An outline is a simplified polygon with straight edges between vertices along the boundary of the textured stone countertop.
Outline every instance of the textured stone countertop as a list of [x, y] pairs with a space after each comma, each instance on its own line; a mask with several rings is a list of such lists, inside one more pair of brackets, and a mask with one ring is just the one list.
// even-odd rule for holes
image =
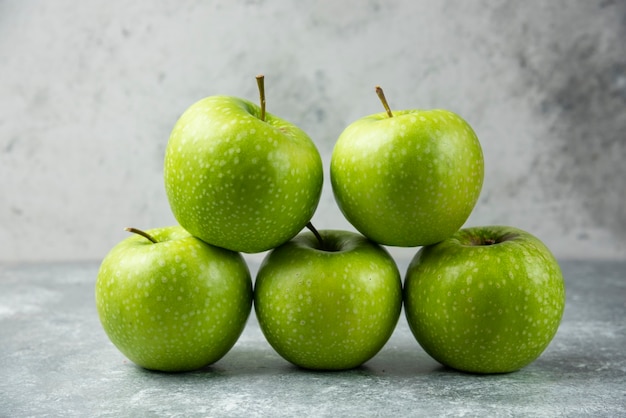
[[[94, 287], [98, 264], [53, 264], [0, 266], [0, 417], [41, 416], [174, 416], [183, 417], [206, 416], [391, 416], [569, 416], [626, 416], [626, 262], [600, 262], [562, 261], [567, 290], [567, 304], [562, 324], [554, 340], [540, 358], [527, 367], [515, 373], [484, 376], [465, 374], [444, 368], [427, 356], [411, 335], [403, 315], [393, 336], [379, 354], [360, 368], [344, 372], [312, 372], [299, 369], [282, 360], [265, 341], [253, 313], [240, 340], [224, 358], [205, 370], [183, 374], [170, 374], [150, 372], [137, 367], [124, 358], [109, 341], [101, 328], [94, 305]], [[253, 274], [259, 266], [250, 265]]]

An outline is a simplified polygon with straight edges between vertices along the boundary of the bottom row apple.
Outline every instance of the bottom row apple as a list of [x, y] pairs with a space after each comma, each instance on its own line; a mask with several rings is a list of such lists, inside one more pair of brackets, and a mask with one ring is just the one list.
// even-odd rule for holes
[[301, 234], [289, 242], [274, 250], [265, 258], [259, 270], [255, 285], [255, 309], [259, 324], [268, 342], [282, 357], [296, 365], [311, 369], [334, 370], [353, 368], [360, 365], [374, 356], [389, 339], [398, 321], [402, 306], [402, 286], [400, 274], [394, 261], [386, 250], [359, 234], [343, 231], [320, 231], [317, 237], [311, 232]]
[[212, 246], [192, 236], [180, 226], [153, 229], [130, 236], [114, 247], [103, 260], [98, 274], [95, 293], [96, 305], [103, 328], [111, 341], [125, 356], [138, 365], [148, 369], [173, 372], [194, 370], [213, 363], [225, 355], [233, 346], [243, 330], [251, 310], [253, 294], [251, 276], [243, 258], [239, 253]]
[[547, 247], [539, 239], [526, 232], [512, 227], [492, 226], [462, 229], [442, 242], [420, 249], [409, 265], [404, 284], [404, 305], [407, 321], [414, 336], [427, 353], [440, 363], [462, 371], [478, 373], [499, 373], [515, 371], [531, 363], [543, 352], [555, 335], [561, 320], [565, 303], [564, 281], [558, 263]]
[[420, 249], [409, 266], [403, 286], [396, 264], [385, 248], [355, 233], [344, 231], [306, 232], [268, 253], [259, 270], [253, 290], [249, 271], [241, 254], [209, 245], [176, 226], [137, 233], [118, 244], [102, 261], [96, 285], [96, 304], [103, 328], [116, 347], [133, 362], [145, 368], [172, 372], [194, 370], [214, 363], [229, 351], [242, 333], [253, 303], [260, 327], [269, 344], [287, 361], [306, 369], [337, 370], [354, 368], [371, 359], [386, 343], [395, 329], [403, 304], [408, 324], [417, 341], [429, 355], [442, 364], [462, 371], [478, 373], [499, 373], [517, 370], [532, 362], [545, 350], [558, 329], [565, 304], [564, 282], [557, 262], [548, 249], [535, 237], [516, 228], [495, 226], [463, 229], [444, 241]]

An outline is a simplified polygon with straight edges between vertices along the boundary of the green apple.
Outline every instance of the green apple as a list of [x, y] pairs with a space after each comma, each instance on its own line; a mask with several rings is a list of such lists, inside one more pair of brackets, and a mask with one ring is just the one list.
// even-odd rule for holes
[[563, 277], [555, 257], [539, 239], [528, 233], [513, 227], [491, 226], [462, 229], [442, 242], [420, 249], [410, 264], [405, 278], [404, 293], [405, 312], [412, 333], [425, 351], [442, 364], [463, 371], [478, 373], [499, 373], [515, 371], [531, 363], [546, 349], [559, 327], [565, 304], [565, 290]]
[[395, 328], [401, 311], [402, 301], [401, 277], [394, 261], [386, 250], [359, 234], [345, 231], [323, 230], [318, 233], [318, 238], [311, 232], [303, 233], [268, 254], [260, 267], [255, 284], [255, 308], [261, 329], [270, 345], [285, 359], [298, 366], [309, 369], [326, 370], [337, 370], [353, 368], [362, 364], [374, 356], [385, 344]]
[[468, 123], [456, 114], [446, 110], [405, 110], [391, 112], [379, 87], [379, 95], [388, 111], [361, 118], [349, 125], [339, 136], [332, 153], [330, 171], [331, 184], [337, 203], [347, 220], [361, 233], [380, 244], [407, 247], [428, 245], [441, 241], [454, 233], [465, 223], [476, 203], [482, 187], [484, 172], [483, 154], [477, 136]]
[[164, 180], [168, 199], [173, 213], [178, 222], [193, 235], [213, 245], [236, 251], [255, 253], [271, 249], [289, 240], [302, 230], [313, 215], [319, 202], [323, 181], [323, 169], [320, 154], [311, 139], [298, 127], [265, 111], [263, 94], [260, 107], [244, 99], [227, 96], [213, 96], [202, 99], [189, 107], [175, 124], [166, 148], [164, 167]]
[[138, 365], [148, 369], [175, 372], [194, 370], [216, 362], [232, 348], [243, 330], [252, 306], [252, 283], [249, 271], [241, 254], [209, 245], [191, 235], [179, 226], [154, 229], [144, 232], [133, 229], [127, 229], [138, 233], [118, 243], [105, 257], [98, 272], [95, 295], [97, 309], [102, 326], [112, 342], [125, 356]]

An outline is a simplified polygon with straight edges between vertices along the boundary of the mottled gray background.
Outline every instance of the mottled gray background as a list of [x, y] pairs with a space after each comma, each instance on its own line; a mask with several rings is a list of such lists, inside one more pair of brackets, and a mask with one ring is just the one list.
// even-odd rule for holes
[[[482, 143], [486, 161], [486, 178], [481, 198], [467, 225], [510, 224], [540, 236], [560, 258], [626, 258], [626, 2], [577, 0], [523, 1], [261, 1], [19, 1], [3, 0], [0, 7], [0, 262], [51, 260], [98, 260], [125, 235], [124, 225], [149, 228], [173, 223], [162, 182], [162, 160], [169, 133], [178, 116], [197, 99], [217, 93], [257, 99], [254, 75], [265, 73], [269, 111], [296, 123], [309, 133], [322, 153], [327, 175], [333, 144], [345, 126], [362, 116], [382, 110], [373, 88], [382, 84], [393, 109], [444, 107], [460, 114], [474, 127]], [[319, 228], [350, 228], [336, 207], [328, 180], [314, 221]], [[398, 256], [411, 255], [416, 249], [392, 249]]]

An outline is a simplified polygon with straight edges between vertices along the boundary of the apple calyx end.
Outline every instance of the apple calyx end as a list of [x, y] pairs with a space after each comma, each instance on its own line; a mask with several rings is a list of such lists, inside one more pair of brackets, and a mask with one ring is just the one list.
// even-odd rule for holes
[[147, 239], [151, 242], [155, 244], [159, 242], [153, 237], [149, 234], [142, 230], [136, 228], [130, 227], [125, 227], [124, 230], [141, 236]]

